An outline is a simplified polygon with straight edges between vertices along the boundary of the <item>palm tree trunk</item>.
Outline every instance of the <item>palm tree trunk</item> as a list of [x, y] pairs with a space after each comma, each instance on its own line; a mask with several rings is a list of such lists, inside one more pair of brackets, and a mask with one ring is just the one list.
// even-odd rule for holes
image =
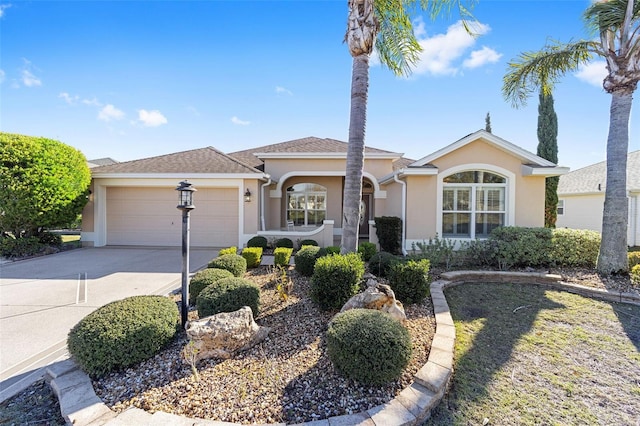
[[629, 132], [629, 123], [632, 101], [633, 91], [613, 91], [610, 112], [610, 124], [607, 144], [606, 173], [606, 187], [604, 208], [603, 212], [602, 237], [597, 265], [597, 271], [605, 275], [628, 272], [627, 246], [628, 204], [626, 178]]
[[345, 185], [343, 199], [341, 253], [355, 252], [357, 249], [359, 221], [359, 208], [361, 199], [364, 162], [365, 134], [369, 71], [369, 54], [361, 54], [353, 57], [352, 76], [349, 137], [346, 165]]

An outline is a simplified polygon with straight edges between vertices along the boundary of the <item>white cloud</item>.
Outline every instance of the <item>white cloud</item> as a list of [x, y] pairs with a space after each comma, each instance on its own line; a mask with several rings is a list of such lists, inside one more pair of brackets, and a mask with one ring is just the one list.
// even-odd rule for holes
[[94, 97], [95, 98], [89, 99], [83, 99], [82, 102], [85, 105], [91, 106], [95, 106], [99, 107], [103, 105]]
[[0, 69], [0, 84], [4, 82], [5, 78], [5, 74], [4, 70]]
[[118, 109], [111, 104], [108, 104], [99, 111], [98, 115], [98, 119], [107, 122], [114, 120], [119, 120], [125, 117], [124, 112]]
[[580, 69], [574, 74], [577, 78], [586, 82], [589, 84], [602, 88], [604, 80], [608, 73], [606, 66], [606, 61], [602, 60], [598, 60], [589, 63], [580, 67]]
[[31, 72], [29, 70], [25, 69], [23, 70], [22, 71], [22, 77], [21, 79], [24, 86], [29, 87], [37, 87], [42, 85], [42, 81]]
[[10, 5], [12, 4], [2, 4], [4, 5], [0, 5], [0, 18], [4, 17], [5, 12], [4, 11], [12, 6]]
[[[448, 27], [446, 33], [428, 37], [422, 20], [418, 19], [414, 23], [417, 38], [423, 50], [420, 55], [420, 59], [414, 71], [415, 74], [447, 75], [455, 75], [460, 71], [457, 63], [467, 50], [474, 46], [477, 37], [488, 33], [491, 29], [488, 25], [480, 23], [475, 24], [472, 29], [476, 37], [467, 33], [461, 20]], [[467, 68], [477, 63], [476, 67], [488, 62], [491, 57], [488, 53], [499, 54], [488, 47], [489, 52], [471, 54], [471, 58], [465, 61]], [[479, 64], [480, 59], [487, 62]]]
[[498, 61], [503, 55], [488, 47], [484, 46], [483, 45], [482, 49], [471, 52], [470, 57], [463, 62], [463, 67], [468, 68], [477, 68], [489, 63], [494, 63]]
[[64, 92], [61, 92], [58, 97], [63, 99], [67, 103], [71, 105], [75, 104], [79, 99], [78, 95], [72, 96], [68, 93]]
[[293, 93], [289, 90], [281, 86], [276, 86], [275, 90], [277, 94], [282, 94], [293, 95]]
[[239, 125], [246, 126], [250, 124], [250, 121], [244, 121], [240, 119], [236, 116], [234, 116], [231, 118], [231, 122], [234, 124]]
[[164, 115], [160, 111], [156, 110], [147, 111], [147, 110], [142, 109], [137, 111], [139, 115], [138, 120], [142, 122], [144, 126], [151, 127], [156, 127], [167, 123], [168, 121]]

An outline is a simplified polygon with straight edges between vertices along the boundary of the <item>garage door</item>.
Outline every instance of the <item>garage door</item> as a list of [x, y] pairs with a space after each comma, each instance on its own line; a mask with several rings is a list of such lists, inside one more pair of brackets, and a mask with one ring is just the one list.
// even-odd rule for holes
[[[176, 207], [178, 201], [177, 192], [172, 188], [152, 188], [111, 187], [107, 189], [107, 245], [181, 246], [182, 214]], [[190, 213], [191, 227], [191, 246], [212, 247], [226, 247], [238, 244], [239, 202], [237, 188], [198, 188], [194, 198], [195, 209]]]

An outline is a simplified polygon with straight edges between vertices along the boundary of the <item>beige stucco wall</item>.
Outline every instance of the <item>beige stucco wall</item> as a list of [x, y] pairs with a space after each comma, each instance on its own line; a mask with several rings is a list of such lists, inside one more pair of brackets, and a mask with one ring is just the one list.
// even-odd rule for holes
[[248, 188], [251, 193], [251, 202], [244, 202], [244, 213], [243, 228], [244, 234], [256, 234], [259, 229], [259, 221], [260, 213], [259, 209], [260, 193], [259, 195], [260, 188], [259, 181], [254, 179], [250, 180], [245, 178], [244, 183], [244, 189], [243, 194]]
[[437, 176], [410, 176], [406, 178], [407, 184], [407, 219], [406, 238], [409, 239], [425, 240], [431, 237], [435, 237], [436, 232], [436, 222], [437, 210], [436, 206], [437, 192]]
[[[346, 167], [346, 158], [322, 159], [276, 159], [266, 158], [264, 169], [273, 179], [279, 179], [293, 172], [297, 174], [300, 172], [310, 173], [315, 172], [337, 172], [344, 175]], [[392, 172], [392, 159], [373, 159], [365, 158], [364, 172], [379, 178]]]

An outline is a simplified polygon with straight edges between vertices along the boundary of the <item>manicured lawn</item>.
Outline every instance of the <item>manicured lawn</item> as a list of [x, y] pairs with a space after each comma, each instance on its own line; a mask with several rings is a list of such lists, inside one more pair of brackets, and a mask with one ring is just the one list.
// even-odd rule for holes
[[454, 376], [449, 393], [433, 413], [427, 425], [524, 425], [542, 424], [547, 425], [601, 424], [640, 425], [640, 306], [603, 302], [563, 292], [553, 291], [538, 286], [493, 284], [466, 284], [446, 290], [446, 294], [455, 323], [457, 336], [455, 349]]

